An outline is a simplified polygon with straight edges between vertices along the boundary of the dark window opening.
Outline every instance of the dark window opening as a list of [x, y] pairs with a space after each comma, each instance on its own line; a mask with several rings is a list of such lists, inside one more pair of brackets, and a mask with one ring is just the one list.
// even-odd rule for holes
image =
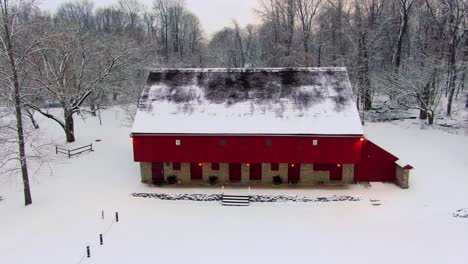
[[277, 163], [271, 163], [271, 171], [278, 171], [279, 169], [279, 164]]
[[211, 169], [214, 170], [219, 170], [219, 166], [220, 168], [219, 163], [211, 163]]

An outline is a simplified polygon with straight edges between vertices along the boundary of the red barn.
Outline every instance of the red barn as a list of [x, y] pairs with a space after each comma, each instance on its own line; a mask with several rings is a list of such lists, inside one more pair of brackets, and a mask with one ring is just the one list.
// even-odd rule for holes
[[163, 69], [151, 71], [141, 97], [131, 133], [133, 142], [134, 160], [141, 164], [141, 177], [143, 182], [162, 184], [167, 182], [198, 183], [212, 181], [223, 183], [270, 184], [281, 178], [284, 184], [348, 183], [377, 181], [396, 182], [404, 188], [408, 187], [409, 167], [396, 165], [397, 158], [363, 137], [363, 130], [346, 68], [265, 68], [260, 69]]

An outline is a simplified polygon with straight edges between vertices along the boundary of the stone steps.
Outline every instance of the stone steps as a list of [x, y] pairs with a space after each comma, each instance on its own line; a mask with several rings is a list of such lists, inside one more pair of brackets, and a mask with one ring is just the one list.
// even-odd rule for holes
[[250, 195], [231, 195], [223, 194], [222, 197], [222, 205], [225, 206], [249, 206], [250, 204]]

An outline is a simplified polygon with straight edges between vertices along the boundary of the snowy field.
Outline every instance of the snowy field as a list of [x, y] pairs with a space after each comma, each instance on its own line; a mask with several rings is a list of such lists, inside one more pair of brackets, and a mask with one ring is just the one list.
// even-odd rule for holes
[[[123, 126], [124, 114], [120, 110], [104, 111], [102, 127], [97, 120], [76, 118], [77, 141], [72, 147], [92, 143], [96, 151], [69, 159], [56, 155], [52, 144], [46, 149], [55, 160], [32, 174], [33, 205], [24, 208], [20, 178], [0, 178], [0, 195], [4, 197], [0, 204], [0, 263], [39, 263], [56, 264], [95, 263], [103, 264], [150, 263], [341, 263], [468, 263], [468, 219], [452, 217], [456, 210], [468, 207], [468, 137], [462, 134], [449, 133], [439, 129], [420, 129], [419, 121], [412, 120], [387, 123], [373, 123], [365, 126], [367, 137], [415, 167], [410, 178], [410, 189], [403, 190], [392, 184], [373, 183], [371, 188], [360, 185], [339, 187], [252, 189], [254, 194], [282, 194], [315, 197], [319, 196], [348, 195], [362, 198], [358, 202], [300, 203], [254, 203], [249, 207], [234, 208], [220, 206], [219, 202], [169, 201], [145, 198], [133, 197], [131, 193], [220, 193], [220, 188], [155, 188], [139, 183], [139, 166], [133, 162], [128, 126]], [[64, 143], [64, 133], [51, 121], [40, 118], [41, 131], [47, 131], [51, 138], [41, 138], [43, 142]], [[83, 258], [86, 245], [91, 245], [91, 258]], [[103, 246], [98, 245], [98, 233], [105, 233]], [[115, 211], [119, 211], [120, 221], [111, 225]], [[373, 206], [370, 200], [380, 200], [381, 206]], [[105, 210], [105, 219], [101, 220], [101, 210]]]

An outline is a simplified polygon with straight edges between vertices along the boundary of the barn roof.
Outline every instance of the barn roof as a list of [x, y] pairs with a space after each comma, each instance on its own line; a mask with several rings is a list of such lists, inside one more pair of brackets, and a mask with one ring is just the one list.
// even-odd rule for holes
[[362, 135], [363, 131], [346, 68], [257, 68], [255, 69], [158, 69], [150, 71], [149, 76], [141, 97], [132, 130], [133, 134], [269, 134], [350, 135]]

